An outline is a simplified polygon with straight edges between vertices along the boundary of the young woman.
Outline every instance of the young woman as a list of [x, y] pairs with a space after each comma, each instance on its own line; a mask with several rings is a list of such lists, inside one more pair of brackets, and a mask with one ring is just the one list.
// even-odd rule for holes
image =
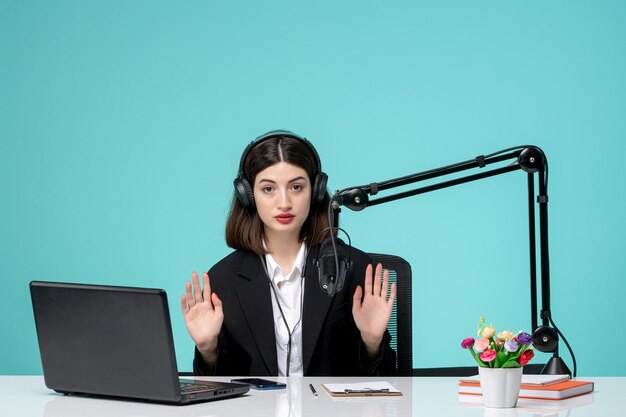
[[238, 176], [235, 180], [235, 194], [226, 227], [226, 241], [235, 251], [219, 262], [200, 278], [193, 271], [191, 282], [187, 282], [181, 305], [187, 328], [196, 345], [194, 371], [198, 375], [262, 376], [317, 375], [390, 375], [395, 373], [395, 353], [390, 347], [387, 329], [396, 292], [395, 284], [389, 286], [388, 274], [379, 263], [374, 272], [369, 256], [355, 248], [351, 249], [352, 268], [347, 273], [343, 290], [330, 297], [319, 287], [316, 263], [321, 242], [329, 235], [327, 212], [330, 197], [326, 190], [326, 175], [322, 172], [318, 154], [307, 140], [287, 131], [272, 131], [258, 138], [247, 147], [242, 156]]

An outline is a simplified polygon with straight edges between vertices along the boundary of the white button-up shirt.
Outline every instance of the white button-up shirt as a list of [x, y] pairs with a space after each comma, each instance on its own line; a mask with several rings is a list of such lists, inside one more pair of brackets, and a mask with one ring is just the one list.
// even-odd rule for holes
[[[286, 274], [269, 253], [265, 255], [267, 273], [276, 291], [271, 293], [273, 312], [279, 376], [286, 376], [287, 368], [287, 353], [289, 342], [289, 333], [292, 332], [291, 339], [291, 350], [289, 372], [290, 376], [303, 376], [302, 347], [302, 309], [304, 278], [302, 274], [306, 260], [306, 246], [303, 242], [290, 272]], [[289, 327], [289, 331], [286, 327], [277, 302], [279, 302], [286, 321]]]

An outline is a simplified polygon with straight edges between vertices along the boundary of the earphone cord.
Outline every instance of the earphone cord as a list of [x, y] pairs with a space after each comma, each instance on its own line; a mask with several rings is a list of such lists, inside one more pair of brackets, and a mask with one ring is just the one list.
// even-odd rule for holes
[[[286, 364], [286, 376], [290, 376], [290, 361], [292, 342], [292, 336], [300, 323], [301, 323], [303, 312], [303, 289], [304, 267], [302, 270], [300, 285], [301, 286], [300, 293], [300, 315], [298, 320], [292, 329], [290, 329], [283, 311], [281, 305], [279, 298], [274, 285], [267, 271], [267, 266], [262, 256], [260, 256], [263, 266], [271, 288], [277, 303], [281, 317], [286, 328], [288, 333], [287, 355]], [[305, 254], [305, 264], [308, 253], [308, 249]]]

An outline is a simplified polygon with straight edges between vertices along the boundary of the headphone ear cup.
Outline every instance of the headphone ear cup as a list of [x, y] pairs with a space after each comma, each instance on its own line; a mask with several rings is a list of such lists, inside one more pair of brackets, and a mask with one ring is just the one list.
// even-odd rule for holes
[[328, 177], [324, 172], [320, 172], [320, 173], [316, 175], [314, 182], [312, 196], [312, 203], [315, 205], [322, 203], [323, 200], [326, 193]]
[[234, 185], [236, 190], [236, 194], [239, 201], [244, 208], [249, 210], [253, 208], [255, 204], [253, 191], [248, 181], [244, 178], [239, 178], [234, 180]]

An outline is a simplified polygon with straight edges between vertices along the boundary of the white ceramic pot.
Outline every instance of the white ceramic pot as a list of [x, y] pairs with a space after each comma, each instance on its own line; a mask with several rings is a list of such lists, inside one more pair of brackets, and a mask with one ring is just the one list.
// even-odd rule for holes
[[519, 394], [522, 376], [522, 368], [487, 368], [479, 367], [480, 383], [483, 396], [483, 402], [486, 407], [501, 408], [510, 408], [516, 406]]

